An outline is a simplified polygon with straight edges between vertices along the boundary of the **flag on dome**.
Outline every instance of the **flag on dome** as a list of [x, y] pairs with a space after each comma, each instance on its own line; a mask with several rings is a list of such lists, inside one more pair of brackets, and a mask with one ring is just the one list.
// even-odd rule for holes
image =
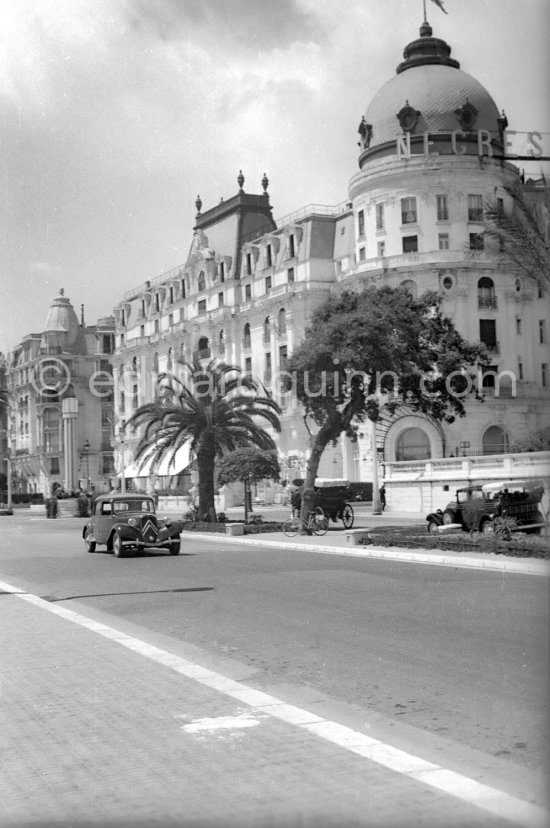
[[431, 0], [446, 14], [448, 13], [444, 7], [443, 2], [443, 0]]

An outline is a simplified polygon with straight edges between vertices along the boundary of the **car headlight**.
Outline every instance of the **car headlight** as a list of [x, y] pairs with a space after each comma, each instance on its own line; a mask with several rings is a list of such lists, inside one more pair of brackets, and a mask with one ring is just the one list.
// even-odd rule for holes
[[136, 519], [132, 518], [129, 518], [128, 520], [128, 524], [134, 527], [138, 526], [137, 525], [137, 523]]

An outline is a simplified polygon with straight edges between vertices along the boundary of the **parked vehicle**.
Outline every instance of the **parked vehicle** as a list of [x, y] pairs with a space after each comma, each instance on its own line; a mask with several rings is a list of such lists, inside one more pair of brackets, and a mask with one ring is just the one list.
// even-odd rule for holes
[[354, 514], [352, 506], [348, 501], [350, 494], [348, 481], [339, 479], [329, 479], [317, 478], [314, 489], [316, 494], [316, 506], [321, 508], [326, 517], [335, 522], [340, 519], [346, 529], [352, 528], [354, 521]]
[[481, 485], [469, 486], [457, 490], [455, 498], [444, 509], [431, 513], [426, 517], [428, 531], [436, 532], [441, 525], [459, 524], [464, 531], [477, 531], [487, 533], [497, 532], [501, 535], [511, 537], [512, 532], [521, 531], [539, 533], [544, 525], [544, 520], [539, 508], [544, 490], [538, 481], [530, 480], [508, 480]]
[[92, 515], [85, 524], [82, 534], [87, 552], [93, 553], [98, 545], [103, 545], [117, 557], [125, 557], [130, 550], [139, 551], [146, 548], [165, 549], [172, 555], [179, 555], [181, 543], [180, 536], [183, 525], [182, 521], [160, 518], [156, 515], [154, 499], [149, 496], [130, 494], [111, 494], [98, 497], [94, 504]]

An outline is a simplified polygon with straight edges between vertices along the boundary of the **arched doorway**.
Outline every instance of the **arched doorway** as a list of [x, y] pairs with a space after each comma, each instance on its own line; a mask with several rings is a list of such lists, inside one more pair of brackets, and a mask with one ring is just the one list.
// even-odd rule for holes
[[482, 439], [482, 450], [484, 455], [505, 453], [509, 451], [509, 438], [507, 432], [499, 426], [493, 425], [488, 428], [484, 433]]
[[430, 442], [428, 434], [422, 429], [418, 427], [410, 427], [401, 432], [397, 437], [395, 451], [395, 456], [397, 461], [409, 461], [429, 459], [431, 455]]

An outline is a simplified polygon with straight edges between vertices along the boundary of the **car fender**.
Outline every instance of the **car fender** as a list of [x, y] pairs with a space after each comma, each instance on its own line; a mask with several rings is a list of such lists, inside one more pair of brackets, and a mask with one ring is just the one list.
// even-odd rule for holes
[[109, 539], [111, 539], [114, 533], [118, 532], [123, 539], [133, 539], [137, 536], [141, 534], [140, 527], [134, 527], [129, 524], [121, 522], [114, 524], [109, 535]]
[[435, 512], [433, 512], [427, 515], [426, 521], [431, 522], [435, 522], [439, 525], [443, 525], [443, 514], [440, 509]]

